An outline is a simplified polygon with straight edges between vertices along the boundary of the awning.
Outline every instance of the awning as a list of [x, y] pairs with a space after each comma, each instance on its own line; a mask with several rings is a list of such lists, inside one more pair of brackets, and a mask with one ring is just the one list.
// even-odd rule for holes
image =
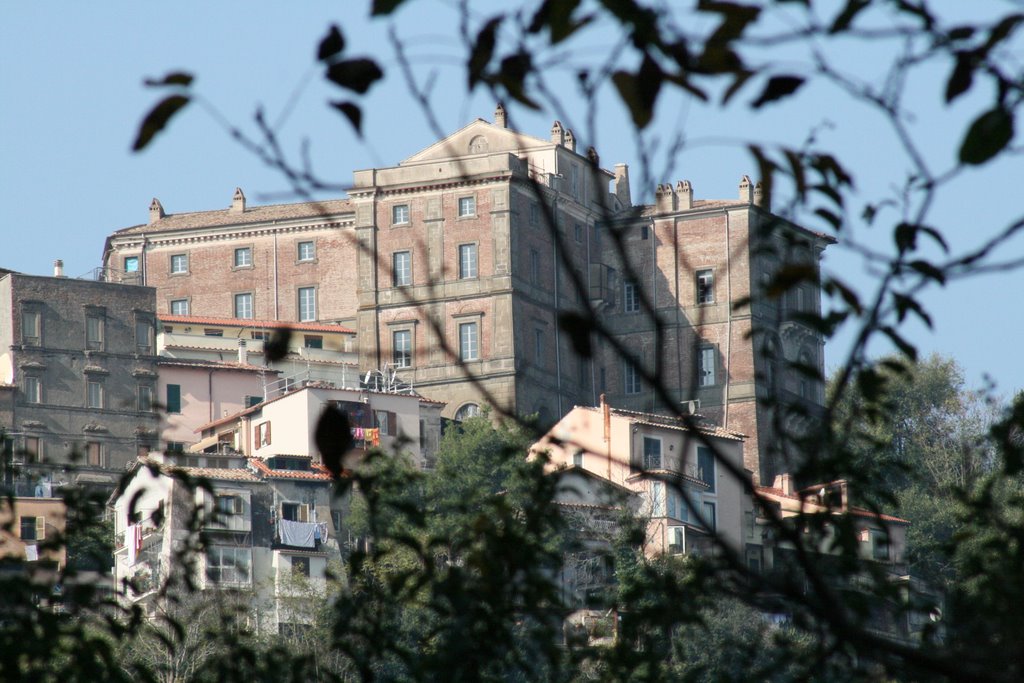
[[217, 444], [219, 436], [215, 434], [214, 435], [207, 437], [188, 447], [187, 452], [202, 452], [206, 449]]

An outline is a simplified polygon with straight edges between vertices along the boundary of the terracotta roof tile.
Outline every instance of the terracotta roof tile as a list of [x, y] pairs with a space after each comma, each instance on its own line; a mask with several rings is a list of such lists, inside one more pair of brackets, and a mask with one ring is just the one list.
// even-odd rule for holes
[[163, 323], [210, 325], [237, 327], [252, 329], [280, 329], [287, 328], [299, 331], [308, 331], [355, 334], [353, 329], [338, 324], [276, 321], [179, 315], [159, 314], [158, 318]]
[[[631, 419], [637, 424], [683, 431], [691, 431], [682, 418], [635, 411], [611, 407], [611, 414]], [[696, 429], [702, 433], [720, 438], [741, 441], [748, 437], [744, 434], [722, 428], [716, 425], [698, 424]], [[602, 409], [598, 406], [577, 406], [590, 411], [599, 413]]]
[[[857, 516], [878, 519], [895, 523], [908, 525], [912, 523], [905, 519], [882, 513], [876, 513], [863, 508], [850, 506], [848, 510], [849, 513]], [[761, 486], [756, 486], [755, 490], [758, 495], [799, 501], [801, 498], [798, 493], [787, 494], [781, 489], [773, 487]], [[823, 506], [805, 499], [805, 504], [809, 512], [822, 511], [827, 509]]]
[[243, 213], [232, 212], [228, 209], [170, 214], [152, 223], [133, 226], [116, 231], [112, 237], [142, 233], [168, 232], [172, 231], [263, 223], [276, 221], [309, 218], [313, 219], [331, 217], [354, 213], [349, 199], [247, 207]]
[[311, 463], [311, 470], [279, 470], [270, 468], [262, 458], [254, 458], [249, 458], [250, 466], [263, 478], [305, 480], [330, 480], [332, 477], [328, 470], [323, 466], [318, 463]]
[[241, 468], [220, 468], [198, 467], [190, 467], [177, 465], [163, 466], [164, 470], [170, 473], [181, 472], [193, 477], [204, 477], [210, 479], [241, 481], [259, 481], [259, 478], [253, 473], [247, 469]]

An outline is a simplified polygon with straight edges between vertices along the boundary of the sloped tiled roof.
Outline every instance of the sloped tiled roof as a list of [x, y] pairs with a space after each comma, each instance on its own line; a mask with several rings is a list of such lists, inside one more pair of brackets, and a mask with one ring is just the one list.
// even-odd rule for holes
[[158, 366], [181, 367], [186, 367], [204, 369], [213, 369], [229, 371], [258, 372], [268, 372], [274, 374], [278, 374], [282, 371], [267, 367], [248, 364], [242, 364], [234, 362], [207, 360], [203, 359], [184, 359], [165, 357], [158, 357], [157, 362]]
[[[757, 493], [762, 496], [793, 500], [799, 501], [803, 501], [809, 512], [820, 511], [825, 511], [829, 509], [812, 501], [804, 499], [797, 493], [786, 494], [781, 488], [762, 486], [757, 486], [755, 489]], [[909, 520], [882, 513], [878, 513], [859, 507], [851, 506], [845, 511], [852, 515], [907, 525], [912, 524]]]
[[249, 459], [250, 467], [263, 478], [278, 479], [303, 480], [329, 480], [332, 478], [330, 472], [322, 465], [318, 463], [311, 463], [311, 470], [280, 470], [270, 468], [262, 458], [253, 457]]
[[247, 469], [243, 468], [226, 468], [192, 467], [176, 465], [165, 465], [161, 468], [168, 473], [180, 472], [188, 475], [191, 477], [202, 477], [213, 480], [246, 481], [259, 481], [259, 479], [254, 473]]
[[[616, 408], [612, 407], [610, 410], [612, 414], [631, 419], [634, 423], [661, 428], [671, 429], [679, 431], [692, 431], [681, 418]], [[725, 439], [740, 441], [744, 440], [747, 435], [734, 431], [725, 429], [716, 425], [704, 424], [698, 424], [697, 429], [700, 433]], [[600, 414], [601, 406], [576, 406]], [[699, 421], [699, 417], [694, 419]]]
[[171, 214], [149, 224], [141, 224], [116, 231], [113, 236], [161, 232], [262, 223], [275, 221], [332, 216], [353, 212], [351, 202], [346, 199], [246, 207], [245, 212], [234, 212], [229, 209]]
[[210, 325], [229, 327], [238, 327], [250, 329], [276, 329], [287, 328], [298, 331], [308, 331], [355, 334], [354, 330], [339, 324], [325, 323], [295, 322], [259, 320], [228, 318], [164, 314], [159, 314], [158, 318], [162, 323], [181, 324]]

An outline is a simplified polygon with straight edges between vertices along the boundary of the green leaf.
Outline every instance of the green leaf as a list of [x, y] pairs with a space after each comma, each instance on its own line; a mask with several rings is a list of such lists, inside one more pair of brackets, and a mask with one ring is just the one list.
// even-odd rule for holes
[[917, 349], [899, 334], [895, 329], [890, 326], [885, 326], [880, 329], [893, 343], [898, 349], [912, 361], [916, 361], [918, 356]]
[[722, 101], [722, 105], [727, 104], [732, 98], [753, 75], [753, 72], [748, 70], [740, 70], [735, 75], [733, 81], [723, 94]]
[[661, 69], [649, 54], [645, 54], [644, 59], [637, 73], [633, 74], [627, 71], [618, 71], [613, 74], [612, 78], [621, 98], [629, 110], [636, 126], [641, 129], [645, 128], [652, 120], [657, 98], [664, 80], [664, 75]]
[[329, 104], [343, 114], [350, 122], [356, 131], [357, 135], [362, 138], [361, 126], [362, 118], [362, 114], [361, 110], [356, 104], [345, 101], [334, 101]]
[[179, 86], [188, 87], [194, 79], [191, 73], [183, 72], [170, 72], [164, 78], [159, 80], [151, 79], [146, 79], [143, 84], [148, 87]]
[[805, 79], [795, 76], [776, 76], [770, 78], [764, 89], [757, 99], [752, 102], [751, 106], [756, 109], [761, 107], [770, 102], [775, 101], [793, 94], [803, 85]]
[[270, 363], [278, 361], [282, 359], [287, 355], [290, 344], [291, 336], [292, 332], [290, 328], [284, 327], [274, 331], [270, 340], [266, 342], [264, 348], [265, 360]]
[[389, 15], [402, 4], [405, 0], [373, 0], [371, 16]]
[[916, 260], [908, 264], [912, 269], [928, 278], [932, 279], [941, 284], [945, 284], [946, 278], [942, 270], [927, 262], [922, 260]]
[[842, 218], [837, 214], [825, 208], [820, 207], [815, 209], [814, 213], [825, 220], [830, 223], [837, 232], [841, 230], [842, 224]]
[[336, 62], [328, 67], [326, 75], [329, 80], [342, 87], [364, 95], [374, 83], [383, 77], [382, 71], [374, 60], [367, 58], [355, 58]]
[[146, 116], [141, 124], [135, 141], [132, 148], [133, 151], [141, 151], [151, 142], [155, 135], [163, 129], [174, 115], [190, 102], [190, 97], [178, 94], [169, 96], [158, 103]]
[[526, 77], [533, 72], [532, 60], [529, 54], [525, 52], [519, 52], [502, 59], [497, 80], [513, 98], [526, 106], [536, 110], [541, 107], [526, 94]]
[[945, 100], [948, 104], [965, 92], [971, 87], [976, 61], [974, 54], [969, 52], [958, 52], [955, 66], [947, 82], [945, 94]]
[[905, 319], [907, 312], [913, 312], [919, 316], [930, 330], [933, 326], [932, 319], [923, 308], [917, 300], [909, 296], [895, 292], [892, 293], [898, 321], [901, 322]]
[[315, 442], [320, 453], [324, 465], [336, 479], [342, 474], [344, 456], [354, 447], [348, 416], [335, 406], [329, 404], [322, 413], [317, 423], [314, 433]]
[[975, 165], [983, 164], [995, 156], [1009, 144], [1014, 134], [1014, 125], [1012, 113], [1003, 106], [999, 106], [979, 116], [970, 126], [965, 136], [959, 152], [960, 163]]
[[916, 239], [918, 227], [915, 225], [904, 223], [900, 223], [894, 231], [894, 240], [898, 250], [901, 254], [908, 251], [916, 249]]
[[317, 55], [318, 61], [326, 61], [337, 55], [343, 51], [345, 46], [345, 41], [337, 25], [332, 25], [327, 34], [320, 43]]
[[498, 15], [489, 20], [479, 32], [469, 57], [467, 66], [468, 86], [469, 90], [473, 89], [477, 83], [481, 81], [492, 58], [496, 43], [496, 34], [504, 18], [503, 15]]

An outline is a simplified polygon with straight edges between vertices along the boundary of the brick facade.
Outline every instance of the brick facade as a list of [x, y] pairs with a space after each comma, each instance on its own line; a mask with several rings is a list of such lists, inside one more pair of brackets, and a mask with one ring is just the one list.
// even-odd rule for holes
[[[234, 295], [252, 292], [255, 317], [298, 321], [299, 288], [315, 288], [317, 320], [342, 322], [357, 330], [360, 368], [364, 371], [392, 364], [422, 394], [447, 403], [446, 418], [485, 402], [508, 414], [535, 414], [553, 422], [575, 405], [596, 405], [602, 392], [618, 405], [639, 410], [677, 410], [681, 401], [699, 400], [704, 416], [748, 436], [745, 462], [758, 478], [770, 480], [778, 467], [769, 409], [757, 403], [777, 394], [820, 404], [821, 388], [786, 372], [783, 362], [768, 368], [760, 353], [767, 344], [781, 358], [823, 367], [821, 339], [787, 315], [796, 308], [818, 309], [818, 291], [809, 285], [801, 302], [767, 299], [764, 286], [774, 269], [797, 258], [815, 266], [827, 240], [771, 215], [758, 190], [744, 177], [736, 200], [695, 200], [689, 182], [659, 187], [655, 206], [630, 207], [627, 169], [619, 165], [613, 175], [576, 151], [573, 137], [557, 123], [546, 140], [511, 131], [499, 115], [494, 125], [480, 119], [392, 167], [356, 171], [347, 201], [246, 208], [238, 192], [229, 210], [166, 215], [155, 201], [150, 224], [118, 231], [108, 239], [105, 265], [113, 275], [125, 270], [125, 258], [140, 257], [140, 276], [158, 291], [157, 310], [168, 311], [172, 301], [188, 300], [191, 315], [233, 315]], [[590, 306], [613, 339], [597, 339], [593, 359], [579, 358], [558, 316], [568, 311], [587, 316]], [[616, 345], [663, 381], [671, 407], [632, 372]], [[298, 243], [315, 240], [316, 261], [298, 260]], [[711, 286], [707, 301], [698, 301], [698, 273], [706, 272]], [[187, 254], [188, 273], [172, 274], [172, 255]], [[235, 266], [235, 249], [250, 249], [244, 266]]]

